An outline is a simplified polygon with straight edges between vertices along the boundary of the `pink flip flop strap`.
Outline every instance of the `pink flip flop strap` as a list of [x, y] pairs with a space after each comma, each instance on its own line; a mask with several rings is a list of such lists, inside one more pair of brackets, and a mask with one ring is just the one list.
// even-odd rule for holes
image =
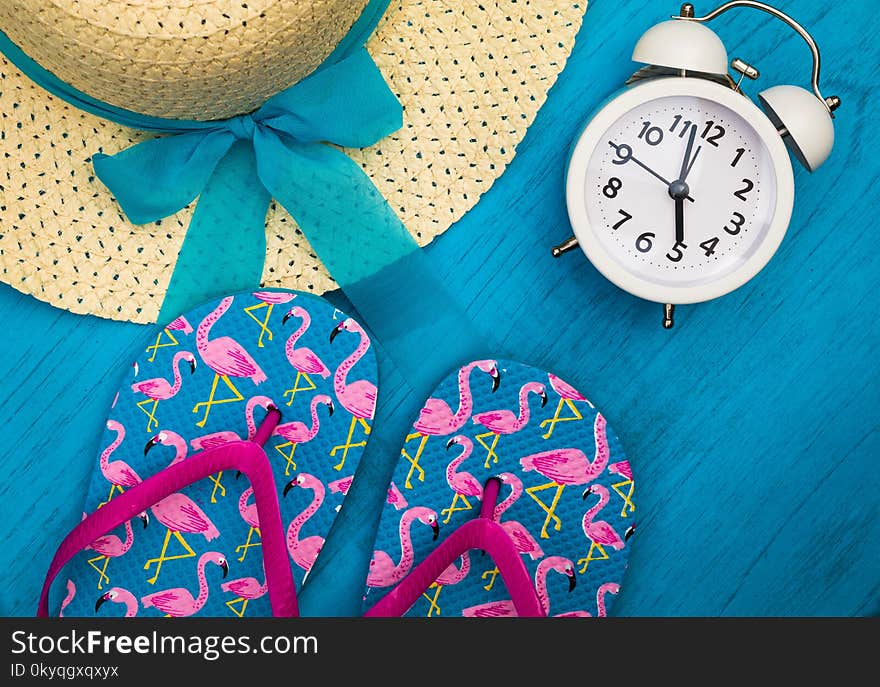
[[480, 516], [467, 522], [458, 528], [420, 564], [413, 569], [396, 587], [365, 613], [365, 617], [399, 617], [406, 613], [435, 580], [464, 553], [473, 549], [480, 549], [486, 552], [494, 561], [509, 593], [518, 617], [544, 617], [546, 614], [521, 556], [507, 533], [492, 517], [499, 487], [498, 479], [492, 479], [485, 486]]
[[294, 617], [298, 615], [296, 593], [287, 553], [277, 493], [271, 467], [262, 446], [272, 433], [281, 415], [275, 410], [270, 412], [259, 428], [253, 441], [234, 441], [196, 454], [177, 464], [163, 470], [117, 496], [80, 522], [64, 539], [51, 562], [41, 593], [37, 613], [37, 617], [47, 617], [49, 590], [56, 575], [75, 555], [100, 537], [131, 519], [163, 499], [200, 480], [222, 470], [239, 470], [247, 476], [254, 491], [254, 498], [261, 527], [261, 538], [267, 586], [273, 617]]

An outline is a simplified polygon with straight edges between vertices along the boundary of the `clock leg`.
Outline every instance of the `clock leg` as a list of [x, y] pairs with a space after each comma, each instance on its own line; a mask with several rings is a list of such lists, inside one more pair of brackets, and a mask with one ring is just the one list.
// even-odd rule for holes
[[576, 237], [572, 236], [560, 244], [552, 248], [552, 254], [554, 258], [557, 258], [579, 246]]
[[664, 314], [663, 325], [664, 329], [669, 329], [673, 328], [674, 324], [674, 315], [675, 305], [671, 304], [664, 304]]

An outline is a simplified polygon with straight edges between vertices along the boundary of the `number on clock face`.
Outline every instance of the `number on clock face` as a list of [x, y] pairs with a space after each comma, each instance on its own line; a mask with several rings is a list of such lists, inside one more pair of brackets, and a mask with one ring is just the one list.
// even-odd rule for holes
[[[591, 156], [585, 189], [589, 218], [607, 252], [630, 271], [657, 283], [694, 284], [715, 279], [739, 266], [763, 239], [775, 209], [775, 179], [766, 147], [751, 125], [736, 113], [715, 101], [689, 96], [673, 96], [652, 100], [632, 109], [610, 127]], [[675, 194], [680, 197], [683, 211], [676, 209]]]

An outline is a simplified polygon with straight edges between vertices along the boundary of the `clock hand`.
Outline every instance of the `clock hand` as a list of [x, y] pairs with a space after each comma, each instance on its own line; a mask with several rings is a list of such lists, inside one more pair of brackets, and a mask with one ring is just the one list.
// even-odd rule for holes
[[691, 125], [690, 132], [678, 179], [668, 185], [669, 195], [674, 199], [675, 219], [675, 237], [676, 245], [684, 245], [684, 198], [688, 196], [689, 189], [686, 183], [686, 179], [701, 148], [697, 149], [696, 153], [692, 155], [697, 129], [696, 125]]
[[700, 152], [703, 146], [698, 146], [688, 164], [687, 169], [685, 175], [685, 179], [689, 175]]
[[675, 240], [677, 246], [679, 244], [684, 245], [684, 198], [675, 198]]
[[[618, 145], [609, 140], [609, 145], [616, 150], [621, 161], [616, 164], [624, 164], [630, 160], [652, 175], [668, 187], [672, 183], [632, 155], [632, 147], [626, 144]], [[694, 199], [688, 194], [687, 200], [694, 203]]]

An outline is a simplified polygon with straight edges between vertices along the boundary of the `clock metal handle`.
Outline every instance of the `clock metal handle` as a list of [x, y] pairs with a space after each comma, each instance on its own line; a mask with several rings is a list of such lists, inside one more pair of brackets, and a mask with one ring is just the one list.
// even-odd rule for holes
[[809, 47], [812, 55], [813, 62], [811, 83], [814, 94], [825, 106], [833, 118], [833, 112], [840, 104], [840, 97], [832, 96], [827, 98], [822, 95], [819, 84], [821, 65], [821, 58], [818, 45], [809, 32], [791, 16], [768, 4], [754, 0], [733, 0], [721, 5], [704, 16], [698, 17], [694, 16], [694, 6], [690, 3], [686, 3], [682, 7], [680, 15], [674, 15], [673, 19], [703, 23], [708, 22], [731, 9], [741, 7], [755, 9], [767, 13], [784, 22], [802, 37]]

